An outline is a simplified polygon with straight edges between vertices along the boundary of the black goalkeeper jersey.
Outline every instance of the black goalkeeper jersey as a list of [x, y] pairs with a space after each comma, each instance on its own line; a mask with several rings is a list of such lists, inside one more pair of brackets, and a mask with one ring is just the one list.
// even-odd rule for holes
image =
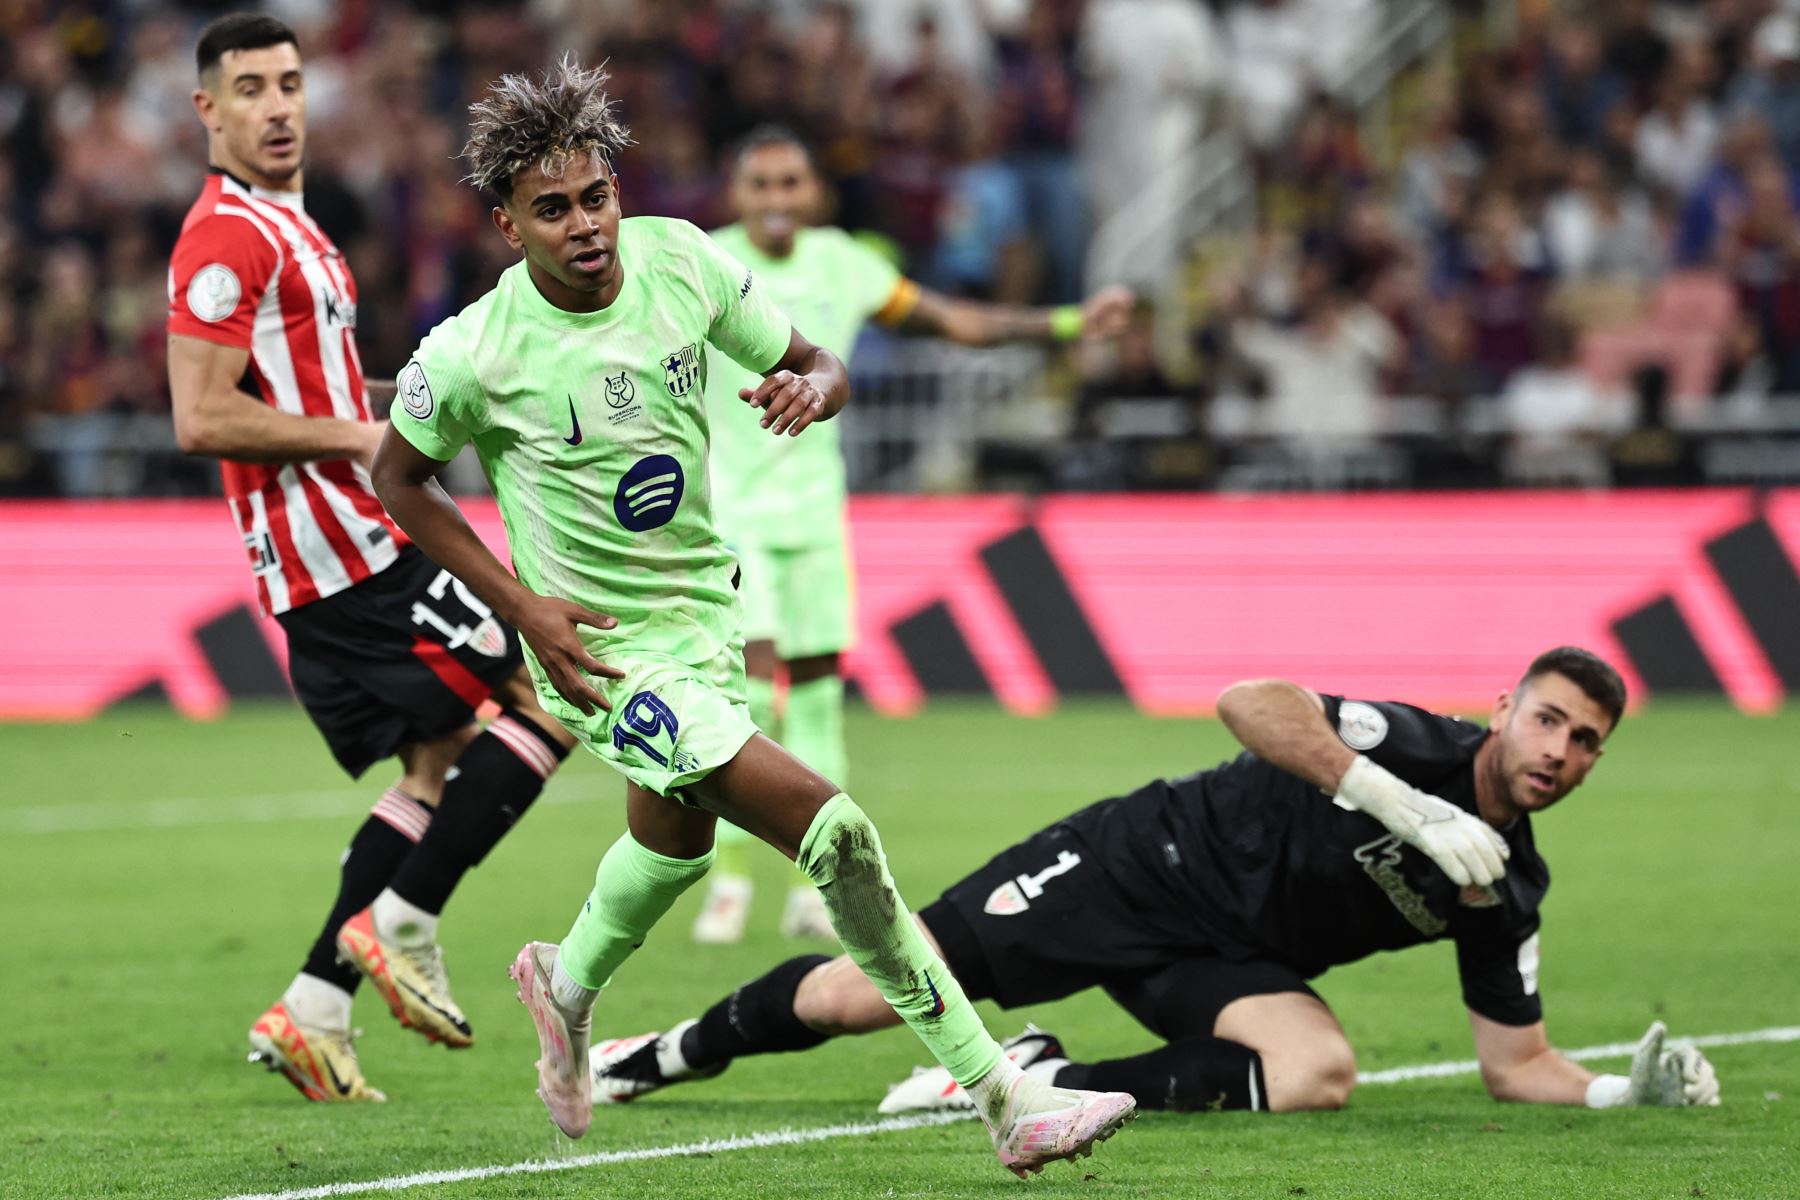
[[[1247, 752], [1213, 769], [1174, 780], [1161, 780], [1078, 812], [1063, 823], [1138, 907], [1142, 919], [1175, 941], [1193, 940], [1233, 959], [1275, 959], [1310, 977], [1373, 953], [1449, 938], [1455, 940], [1465, 1004], [1485, 1017], [1511, 1025], [1532, 1024], [1542, 1017], [1536, 986], [1538, 911], [1549, 884], [1548, 869], [1535, 847], [1526, 816], [1502, 833], [1511, 851], [1505, 877], [1491, 888], [1455, 885], [1424, 853], [1404, 844], [1371, 816], [1340, 808], [1317, 788]], [[1481, 726], [1398, 703], [1349, 701], [1327, 695], [1324, 713], [1348, 745], [1421, 790], [1476, 814], [1474, 758], [1488, 732]]]

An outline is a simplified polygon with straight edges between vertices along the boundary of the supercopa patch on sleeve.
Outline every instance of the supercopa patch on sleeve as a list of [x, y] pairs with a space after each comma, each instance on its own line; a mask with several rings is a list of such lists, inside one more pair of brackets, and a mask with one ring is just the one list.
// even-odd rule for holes
[[435, 402], [423, 369], [417, 361], [411, 361], [402, 370], [397, 378], [397, 388], [402, 407], [407, 414], [418, 420], [428, 420], [434, 412]]
[[1386, 716], [1372, 705], [1358, 701], [1345, 701], [1339, 706], [1338, 731], [1343, 742], [1352, 749], [1366, 751], [1380, 744], [1388, 733], [1389, 725]]
[[186, 297], [189, 310], [199, 319], [212, 323], [222, 321], [234, 312], [241, 296], [241, 285], [235, 273], [223, 263], [211, 263], [194, 274], [187, 289]]

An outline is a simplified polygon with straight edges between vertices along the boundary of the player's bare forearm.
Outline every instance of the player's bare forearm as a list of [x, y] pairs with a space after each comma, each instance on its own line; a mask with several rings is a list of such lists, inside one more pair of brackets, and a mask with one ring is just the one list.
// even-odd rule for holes
[[1312, 691], [1286, 681], [1265, 679], [1234, 683], [1221, 694], [1218, 704], [1218, 716], [1241, 745], [1275, 767], [1290, 772], [1333, 794], [1356, 756], [1334, 732], [1324, 718], [1323, 701]]
[[238, 388], [248, 363], [248, 352], [180, 335], [170, 335], [168, 368], [173, 418], [178, 445], [185, 453], [240, 461], [281, 463], [341, 459], [369, 462], [383, 433], [380, 425], [336, 418], [310, 417], [281, 412]]
[[989, 346], [1018, 341], [1063, 341], [1085, 336], [1111, 337], [1125, 328], [1134, 299], [1128, 288], [1112, 287], [1099, 290], [1080, 306], [1034, 307], [995, 304], [954, 298], [928, 290], [921, 290], [916, 302], [897, 326], [904, 332], [937, 337], [968, 346]]
[[1589, 1083], [1595, 1078], [1593, 1073], [1552, 1049], [1516, 1067], [1501, 1078], [1488, 1081], [1488, 1089], [1494, 1098], [1504, 1102], [1585, 1106]]
[[850, 387], [847, 369], [843, 361], [830, 351], [806, 341], [796, 331], [791, 340], [788, 353], [778, 366], [808, 380], [824, 399], [823, 410], [816, 420], [828, 420], [841, 411], [849, 399]]
[[516, 613], [534, 594], [518, 582], [480, 538], [434, 476], [446, 465], [422, 453], [401, 435], [389, 429], [376, 456], [371, 474], [375, 492], [391, 516], [428, 557], [460, 580], [508, 623], [517, 625]]
[[739, 389], [739, 397], [753, 408], [764, 410], [760, 423], [774, 435], [796, 436], [816, 421], [829, 419], [841, 411], [849, 396], [850, 386], [846, 367], [835, 354], [811, 343], [795, 329], [782, 359], [770, 369], [758, 387]]
[[1051, 309], [992, 304], [956, 299], [925, 290], [921, 294], [915, 307], [899, 325], [901, 331], [914, 335], [940, 337], [958, 344], [981, 347], [1016, 341], [1047, 341], [1052, 339]]
[[306, 417], [277, 411], [246, 393], [234, 391], [197, 397], [190, 404], [175, 407], [177, 441], [184, 453], [245, 462], [286, 463], [344, 459], [367, 462], [381, 434], [378, 425], [335, 418]]
[[1561, 1055], [1549, 1043], [1541, 1021], [1527, 1026], [1507, 1026], [1471, 1011], [1470, 1020], [1484, 1084], [1495, 1100], [1517, 1103], [1584, 1105], [1594, 1073]]
[[806, 376], [825, 398], [824, 409], [819, 419], [828, 420], [840, 413], [848, 401], [850, 393], [849, 379], [846, 366], [837, 356], [821, 347], [815, 347], [805, 370]]

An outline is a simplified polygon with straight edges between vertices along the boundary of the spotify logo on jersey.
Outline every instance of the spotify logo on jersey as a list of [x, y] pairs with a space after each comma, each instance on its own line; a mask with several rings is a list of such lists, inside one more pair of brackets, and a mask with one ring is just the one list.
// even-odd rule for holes
[[683, 497], [684, 479], [682, 468], [675, 458], [667, 455], [653, 455], [640, 460], [620, 479], [614, 500], [614, 512], [621, 526], [633, 532], [642, 532], [657, 528], [669, 522], [675, 514]]

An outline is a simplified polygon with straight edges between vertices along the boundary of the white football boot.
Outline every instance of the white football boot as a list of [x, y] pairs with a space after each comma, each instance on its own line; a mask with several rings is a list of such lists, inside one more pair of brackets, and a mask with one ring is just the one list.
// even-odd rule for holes
[[599, 1042], [589, 1051], [592, 1097], [594, 1105], [627, 1102], [675, 1083], [712, 1078], [723, 1072], [728, 1063], [697, 1069], [689, 1067], [681, 1053], [682, 1036], [698, 1021], [689, 1018], [664, 1033], [650, 1033]]
[[779, 927], [782, 937], [792, 940], [811, 938], [837, 942], [838, 938], [822, 896], [815, 886], [809, 884], [790, 887]]
[[996, 1111], [979, 1113], [991, 1136], [997, 1154], [1004, 1166], [1021, 1179], [1041, 1171], [1047, 1163], [1089, 1157], [1097, 1144], [1110, 1138], [1135, 1116], [1136, 1099], [1126, 1093], [1081, 1091], [1053, 1086], [1004, 1062], [994, 1070], [1012, 1072], [1003, 1094], [988, 1102]]
[[[886, 1115], [933, 1110], [972, 1111], [975, 1106], [967, 1094], [940, 1064], [927, 1067], [915, 1067], [910, 1078], [890, 1087], [877, 1111]], [[1029, 1023], [1023, 1032], [1001, 1043], [1005, 1056], [1029, 1074], [1045, 1083], [1052, 1083], [1056, 1072], [1069, 1061], [1058, 1038]]]
[[709, 879], [703, 906], [692, 927], [692, 938], [696, 943], [713, 945], [736, 944], [743, 939], [754, 892], [753, 882], [746, 875], [716, 874]]

